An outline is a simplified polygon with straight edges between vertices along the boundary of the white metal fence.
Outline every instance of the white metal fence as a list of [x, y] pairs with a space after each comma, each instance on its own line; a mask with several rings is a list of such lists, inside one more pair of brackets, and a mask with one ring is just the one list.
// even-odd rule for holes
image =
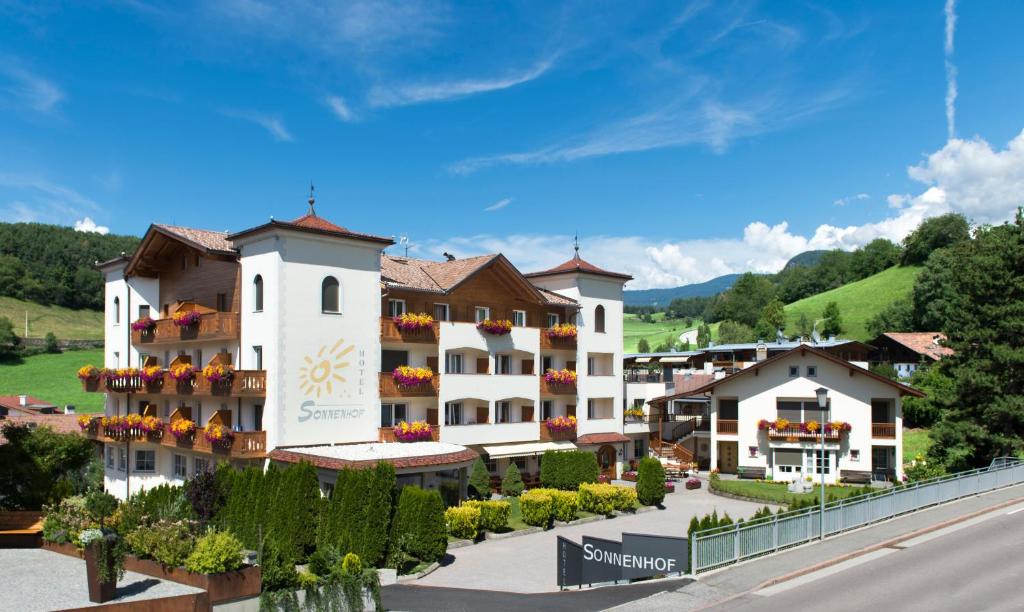
[[[825, 537], [938, 504], [1024, 482], [1024, 461], [1013, 458], [996, 458], [989, 467], [945, 476], [860, 496], [843, 499], [826, 505], [824, 516]], [[814, 507], [780, 514], [730, 527], [706, 530], [692, 534], [690, 543], [691, 573], [705, 571], [815, 540], [821, 537], [820, 508]]]

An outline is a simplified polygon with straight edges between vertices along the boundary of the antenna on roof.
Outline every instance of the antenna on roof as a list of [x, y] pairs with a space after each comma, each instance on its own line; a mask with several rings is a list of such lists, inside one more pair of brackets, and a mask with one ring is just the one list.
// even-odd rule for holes
[[574, 239], [573, 243], [574, 247], [575, 255], [578, 259], [579, 247], [580, 247], [579, 242], [578, 235], [578, 231], [574, 234]]
[[314, 216], [316, 215], [314, 207], [315, 201], [314, 192], [315, 188], [311, 180], [310, 187], [310, 193], [308, 201], [309, 207], [308, 214]]
[[409, 237], [405, 235], [399, 236], [399, 245], [404, 247], [404, 251], [405, 257], [408, 257], [408, 252], [410, 246]]

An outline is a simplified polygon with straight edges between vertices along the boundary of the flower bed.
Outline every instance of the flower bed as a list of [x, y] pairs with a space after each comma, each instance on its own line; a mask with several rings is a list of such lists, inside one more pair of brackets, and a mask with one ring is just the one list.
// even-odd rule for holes
[[701, 481], [697, 478], [692, 477], [687, 479], [685, 483], [685, 488], [688, 490], [692, 490], [701, 488]]
[[560, 370], [548, 369], [544, 376], [545, 381], [549, 384], [562, 385], [575, 385], [577, 381], [577, 373], [572, 370], [564, 369]]
[[184, 363], [173, 366], [169, 371], [170, 376], [179, 383], [191, 381], [195, 376], [196, 368], [188, 363]]
[[218, 424], [209, 424], [204, 429], [204, 436], [207, 441], [215, 445], [229, 446], [233, 440], [235, 434], [228, 428]]
[[513, 327], [511, 321], [507, 320], [495, 320], [485, 319], [477, 324], [477, 329], [483, 332], [494, 335], [506, 335], [510, 333]]
[[424, 313], [414, 314], [416, 313], [406, 313], [392, 319], [396, 326], [400, 331], [411, 332], [427, 329], [432, 327], [434, 321], [432, 316]]
[[550, 418], [546, 419], [545, 424], [548, 429], [555, 432], [575, 431], [577, 427], [577, 420], [575, 416], [570, 416], [566, 417], [560, 416]]
[[675, 483], [670, 481], [664, 483], [665, 487], [665, 492], [668, 493], [674, 493], [675, 491]]
[[229, 365], [211, 364], [203, 368], [202, 373], [205, 379], [212, 383], [225, 383], [230, 382], [234, 375], [233, 367]]
[[416, 387], [430, 382], [434, 376], [433, 371], [428, 367], [423, 367], [417, 368], [409, 366], [400, 366], [392, 372], [393, 379], [396, 384], [401, 387]]
[[147, 332], [156, 328], [156, 321], [147, 315], [131, 323], [131, 331]]
[[414, 421], [411, 423], [405, 421], [401, 421], [392, 428], [396, 439], [402, 442], [408, 442], [429, 441], [432, 437], [432, 428], [430, 424], [424, 421]]
[[172, 319], [175, 326], [182, 327], [186, 327], [194, 325], [199, 322], [201, 315], [198, 311], [180, 311], [174, 313]]
[[179, 440], [192, 438], [194, 435], [197, 427], [195, 422], [189, 419], [180, 419], [171, 423], [171, 424], [169, 429], [174, 437]]
[[574, 324], [568, 323], [564, 323], [553, 326], [544, 332], [547, 337], [554, 339], [573, 339], [577, 337], [577, 328]]

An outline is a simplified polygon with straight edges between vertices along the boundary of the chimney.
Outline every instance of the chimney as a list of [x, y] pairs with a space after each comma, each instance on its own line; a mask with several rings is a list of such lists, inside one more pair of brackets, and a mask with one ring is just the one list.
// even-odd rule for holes
[[761, 362], [766, 360], [768, 356], [768, 349], [766, 344], [761, 343], [756, 346], [756, 361]]
[[19, 406], [24, 407], [28, 406], [28, 396], [26, 395], [20, 395], [18, 396]]
[[76, 409], [74, 405], [65, 405], [64, 409], [64, 413], [72, 415], [76, 414]]

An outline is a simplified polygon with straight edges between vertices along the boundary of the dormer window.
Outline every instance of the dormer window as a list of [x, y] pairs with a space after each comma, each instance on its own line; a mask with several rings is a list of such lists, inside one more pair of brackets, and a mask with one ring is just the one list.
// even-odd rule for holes
[[331, 276], [327, 276], [322, 283], [322, 313], [340, 314], [340, 306], [340, 286], [338, 280]]

